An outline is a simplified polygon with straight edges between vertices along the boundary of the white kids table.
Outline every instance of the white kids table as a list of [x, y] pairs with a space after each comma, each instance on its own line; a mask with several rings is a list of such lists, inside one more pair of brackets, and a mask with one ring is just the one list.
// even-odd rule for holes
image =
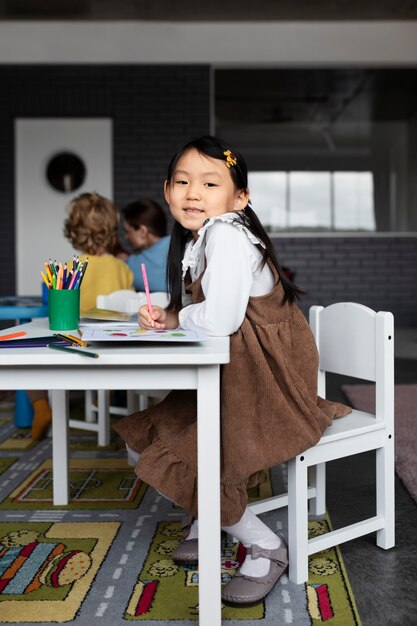
[[[179, 344], [97, 344], [87, 349], [101, 355], [96, 359], [43, 348], [0, 349], [0, 390], [32, 389], [50, 389], [52, 394], [53, 429], [52, 433], [53, 461], [53, 501], [55, 505], [66, 505], [69, 497], [68, 440], [68, 390], [127, 389], [196, 389], [198, 418], [197, 436], [198, 454], [199, 557], [199, 625], [204, 626], [221, 626], [220, 574], [220, 365], [229, 362], [229, 338], [211, 338], [201, 343]], [[46, 318], [40, 318], [29, 323], [0, 331], [0, 336], [23, 330], [31, 337], [51, 335]]]

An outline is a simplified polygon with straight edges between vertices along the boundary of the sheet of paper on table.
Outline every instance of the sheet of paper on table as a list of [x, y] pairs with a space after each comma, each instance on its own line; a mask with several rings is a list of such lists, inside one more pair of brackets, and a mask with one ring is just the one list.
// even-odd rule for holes
[[84, 341], [91, 342], [114, 341], [130, 342], [134, 341], [171, 342], [196, 342], [203, 341], [207, 338], [202, 334], [192, 330], [177, 329], [171, 330], [145, 330], [138, 328], [131, 328], [124, 326], [115, 325], [114, 327], [96, 328], [83, 328], [83, 332], [82, 337]]

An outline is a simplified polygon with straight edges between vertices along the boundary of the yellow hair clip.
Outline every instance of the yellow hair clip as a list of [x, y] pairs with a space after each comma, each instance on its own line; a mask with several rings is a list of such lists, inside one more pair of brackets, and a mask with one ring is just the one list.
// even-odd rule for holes
[[237, 164], [237, 159], [233, 153], [229, 150], [225, 151], [223, 153], [226, 157], [226, 166], [229, 168]]

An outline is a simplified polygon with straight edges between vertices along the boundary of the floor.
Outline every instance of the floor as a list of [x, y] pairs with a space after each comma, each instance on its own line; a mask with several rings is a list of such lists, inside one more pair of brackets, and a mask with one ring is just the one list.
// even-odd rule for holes
[[[417, 505], [410, 496], [400, 480], [396, 476], [396, 547], [388, 552], [376, 547], [374, 534], [342, 545], [342, 552], [361, 618], [364, 626], [406, 626], [417, 623]], [[374, 516], [375, 505], [374, 488], [374, 453], [366, 453], [328, 464], [328, 491], [327, 504], [332, 523], [336, 527], [352, 522], [364, 515]], [[417, 383], [417, 329], [396, 330], [395, 363], [395, 383]], [[335, 376], [328, 381], [328, 392], [332, 399], [343, 401], [344, 397], [340, 389], [341, 378]], [[352, 379], [342, 382], [356, 382]]]
[[[417, 623], [417, 506], [403, 486], [400, 480], [396, 477], [396, 547], [388, 552], [376, 547], [374, 534], [340, 546], [363, 626], [410, 626]], [[369, 453], [329, 463], [327, 472], [328, 480], [327, 506], [334, 528], [356, 521], [365, 515], [374, 516], [375, 503], [374, 490], [374, 453]], [[396, 383], [417, 383], [417, 329], [397, 329], [395, 351], [396, 356], [395, 373]], [[346, 401], [339, 385], [356, 381], [334, 376], [329, 378], [327, 385], [329, 397], [335, 400]]]

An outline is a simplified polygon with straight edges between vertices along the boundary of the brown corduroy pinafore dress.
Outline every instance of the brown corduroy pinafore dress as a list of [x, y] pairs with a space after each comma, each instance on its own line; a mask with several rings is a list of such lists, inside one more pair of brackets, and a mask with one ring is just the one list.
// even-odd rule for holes
[[[264, 296], [250, 297], [245, 317], [241, 326], [230, 338], [230, 363], [223, 366], [221, 374], [221, 497], [222, 525], [232, 525], [239, 521], [247, 505], [247, 488], [259, 483], [265, 469], [288, 460], [315, 444], [334, 417], [345, 415], [351, 411], [349, 407], [318, 398], [317, 393], [318, 356], [314, 340], [306, 319], [295, 304], [283, 303], [283, 289], [279, 280], [273, 290]], [[160, 404], [125, 417], [117, 422], [115, 429], [129, 446], [141, 455], [135, 469], [138, 476], [185, 509], [191, 516], [197, 516], [196, 392], [179, 390], [171, 392]], [[194, 303], [204, 301], [201, 285], [202, 275], [186, 288], [192, 294]]]

